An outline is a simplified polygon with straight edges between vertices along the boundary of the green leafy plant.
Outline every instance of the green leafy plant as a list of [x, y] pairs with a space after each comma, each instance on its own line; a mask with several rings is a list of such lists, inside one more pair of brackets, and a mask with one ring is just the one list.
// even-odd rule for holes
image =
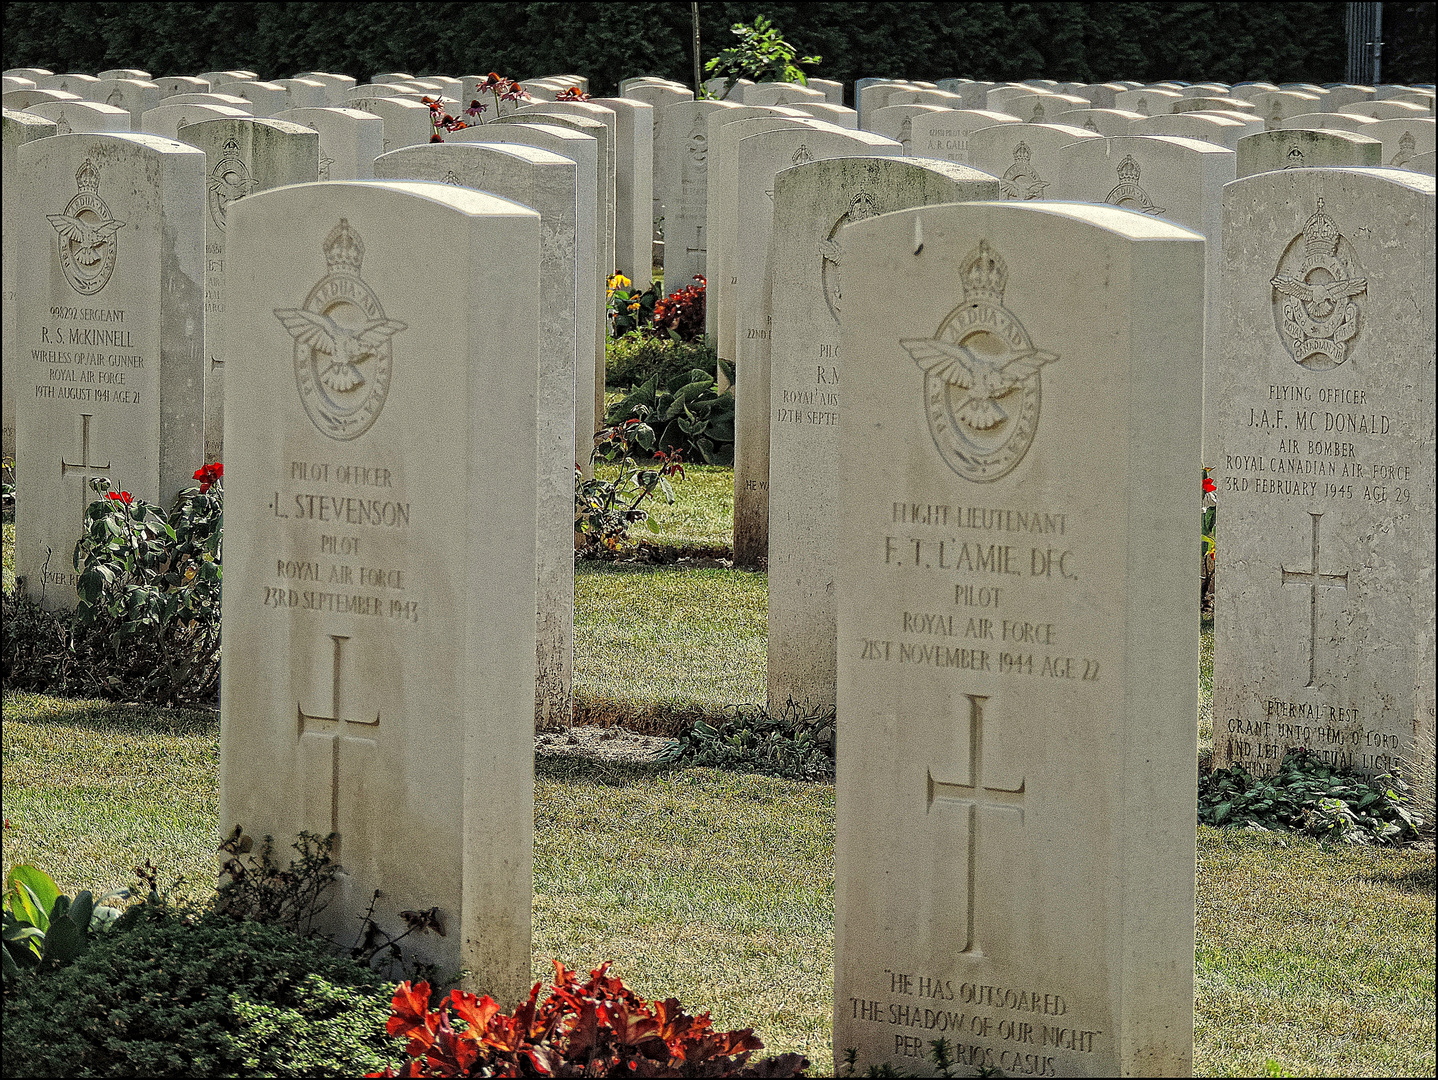
[[0, 513], [3, 513], [5, 522], [12, 521], [16, 504], [15, 461], [9, 457], [0, 462]]
[[301, 939], [282, 926], [209, 913], [198, 914], [159, 902], [134, 905], [69, 965], [42, 979], [13, 980], [4, 1000], [3, 1074], [7, 1076], [355, 1076], [379, 1069], [400, 1050], [384, 1031], [393, 985], [361, 963], [336, 955], [325, 941]]
[[797, 50], [785, 41], [779, 28], [762, 15], [757, 15], [752, 25], [737, 22], [731, 26], [731, 32], [739, 38], [738, 44], [721, 52], [706, 63], [705, 70], [711, 77], [722, 77], [727, 80], [719, 98], [726, 98], [742, 77], [757, 81], [774, 81], [807, 84], [807, 78], [800, 65], [813, 66], [822, 62], [820, 55], [797, 57]]
[[[630, 527], [641, 522], [647, 523], [651, 532], [659, 531], [641, 504], [658, 492], [671, 504], [675, 501], [671, 481], [684, 479], [683, 450], [657, 451], [654, 429], [640, 418], [631, 418], [623, 423], [612, 425], [595, 434], [591, 461], [597, 466], [591, 479], [585, 479], [579, 469], [575, 469], [576, 541], [586, 547], [598, 545], [615, 551], [627, 537]], [[653, 455], [653, 465], [642, 465], [636, 459], [636, 452]]]
[[[619, 426], [636, 419], [651, 426], [658, 432], [658, 445], [679, 448], [708, 464], [732, 465], [734, 449], [734, 399], [731, 393], [720, 393], [714, 375], [709, 371], [697, 368], [662, 379], [657, 372], [608, 408], [606, 424]], [[732, 366], [720, 362], [720, 366], [732, 382]]]
[[727, 706], [724, 717], [716, 725], [698, 719], [686, 735], [668, 742], [656, 760], [763, 773], [789, 779], [820, 780], [834, 776], [836, 741], [836, 710], [832, 704], [804, 708], [790, 698], [775, 716], [759, 705]]
[[142, 699], [167, 704], [213, 699], [219, 678], [221, 546], [223, 528], [222, 465], [216, 462], [195, 472], [200, 487], [182, 491], [169, 515], [125, 491], [113, 492], [107, 478], [92, 479], [91, 486], [101, 496], [86, 511], [86, 529], [76, 546], [73, 561], [78, 574], [74, 630], [104, 661], [103, 682]]
[[701, 339], [690, 342], [676, 341], [667, 337], [630, 334], [608, 342], [607, 357], [606, 386], [610, 390], [631, 389], [657, 374], [662, 383], [693, 370], [717, 370], [717, 356], [712, 346]]
[[89, 890], [81, 890], [73, 899], [62, 893], [52, 878], [42, 870], [28, 865], [17, 865], [6, 876], [3, 906], [3, 969], [6, 980], [33, 968], [51, 969], [70, 963], [89, 948], [95, 935], [109, 926], [120, 916], [122, 910], [111, 901], [123, 901], [130, 896], [129, 890], [119, 890], [106, 895], [97, 902]]
[[403, 983], [395, 990], [388, 1034], [407, 1037], [406, 1060], [397, 1072], [393, 1067], [368, 1075], [388, 1077], [552, 1076], [739, 1077], [792, 1077], [802, 1075], [809, 1062], [798, 1054], [787, 1054], [748, 1065], [752, 1054], [764, 1046], [751, 1029], [715, 1032], [709, 1014], [690, 1015], [676, 998], [649, 1002], [607, 974], [607, 963], [591, 972], [587, 983], [555, 960], [555, 981], [543, 1002], [538, 1001], [542, 983], [535, 983], [528, 998], [506, 1014], [494, 1000], [454, 989], [437, 1009], [430, 1009], [430, 985]]
[[1296, 832], [1351, 844], [1398, 844], [1418, 839], [1421, 814], [1415, 812], [1407, 784], [1398, 775], [1388, 774], [1372, 778], [1336, 770], [1321, 762], [1317, 755], [1302, 747], [1288, 750], [1273, 774], [1256, 778], [1240, 764], [1199, 777], [1198, 818], [1201, 825]]

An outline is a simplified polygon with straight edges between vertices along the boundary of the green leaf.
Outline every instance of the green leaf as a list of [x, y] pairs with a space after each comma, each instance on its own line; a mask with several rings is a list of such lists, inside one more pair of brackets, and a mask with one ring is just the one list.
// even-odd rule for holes
[[12, 868], [6, 879], [6, 901], [11, 910], [20, 915], [12, 900], [12, 895], [19, 901], [30, 922], [44, 930], [48, 923], [48, 912], [60, 894], [59, 888], [48, 874], [37, 868], [22, 864]]
[[71, 962], [87, 948], [89, 943], [88, 939], [67, 915], [61, 915], [52, 922], [46, 934], [44, 950], [44, 959], [62, 965]]

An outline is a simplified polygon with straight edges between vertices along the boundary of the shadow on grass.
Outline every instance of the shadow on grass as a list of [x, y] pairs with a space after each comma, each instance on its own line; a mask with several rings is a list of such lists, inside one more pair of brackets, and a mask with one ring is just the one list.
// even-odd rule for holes
[[6, 694], [4, 705], [6, 723], [25, 723], [119, 734], [124, 733], [181, 736], [218, 735], [219, 713], [200, 709], [164, 708], [135, 703], [119, 703], [96, 699], [70, 699], [24, 693]]
[[1438, 886], [1438, 876], [1435, 876], [1435, 861], [1433, 853], [1430, 849], [1424, 862], [1400, 868], [1382, 867], [1364, 875], [1374, 883], [1390, 887], [1399, 891], [1417, 894], [1433, 894]]
[[592, 784], [600, 786], [621, 788], [646, 783], [683, 767], [677, 763], [612, 761], [598, 760], [580, 755], [550, 752], [535, 758], [535, 778], [574, 784]]

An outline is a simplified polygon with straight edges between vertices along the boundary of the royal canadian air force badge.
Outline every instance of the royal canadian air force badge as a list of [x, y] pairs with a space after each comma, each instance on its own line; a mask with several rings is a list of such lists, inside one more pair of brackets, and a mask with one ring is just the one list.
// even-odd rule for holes
[[321, 433], [334, 440], [349, 441], [366, 432], [377, 420], [389, 393], [392, 371], [392, 336], [407, 328], [407, 324], [387, 318], [377, 296], [360, 276], [365, 245], [346, 219], [342, 219], [325, 240], [323, 248], [329, 272], [315, 285], [300, 308], [275, 310], [275, 314], [294, 339], [294, 368], [298, 392], [307, 414]]
[[86, 159], [76, 173], [77, 191], [60, 214], [46, 215], [58, 236], [58, 256], [65, 279], [78, 294], [89, 296], [100, 292], [111, 278], [117, 257], [117, 232], [126, 223], [114, 219], [107, 205], [99, 196], [100, 180], [99, 171], [91, 160]]
[[1023, 459], [1035, 437], [1040, 413], [1042, 367], [1059, 359], [1057, 354], [1036, 350], [1020, 321], [1002, 304], [1008, 273], [1004, 261], [987, 241], [981, 241], [960, 267], [964, 301], [945, 318], [934, 337], [899, 341], [924, 371], [924, 401], [931, 435], [943, 460], [958, 475], [975, 482], [993, 482], [1013, 470]]
[[1272, 281], [1275, 324], [1292, 358], [1308, 370], [1331, 370], [1348, 360], [1353, 340], [1360, 330], [1361, 300], [1367, 293], [1367, 280], [1351, 244], [1342, 236], [1335, 221], [1323, 211], [1324, 201], [1319, 198], [1316, 209], [1282, 255]]

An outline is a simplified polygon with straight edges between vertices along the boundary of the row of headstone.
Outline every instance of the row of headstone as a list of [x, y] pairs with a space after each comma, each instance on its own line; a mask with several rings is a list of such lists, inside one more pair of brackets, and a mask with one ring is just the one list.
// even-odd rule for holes
[[[1433, 178], [1401, 169], [1304, 166], [1238, 176], [1238, 152], [1212, 143], [1023, 123], [1028, 173], [906, 156], [894, 139], [829, 123], [782, 103], [704, 109], [705, 230], [728, 285], [727, 316], [745, 418], [764, 379], [770, 414], [740, 438], [746, 452], [765, 439], [771, 622], [771, 690], [838, 704], [835, 1047], [859, 1049], [861, 1064], [910, 1068], [942, 1034], [967, 1068], [1045, 1074], [1181, 1073], [1192, 1066], [1195, 681], [1193, 499], [1203, 428], [1220, 495], [1214, 758], [1267, 772], [1287, 745], [1306, 745], [1336, 764], [1381, 772], [1433, 725]], [[532, 710], [545, 681], [546, 599], [572, 602], [558, 559], [581, 355], [582, 221], [598, 222], [620, 121], [534, 109], [500, 118], [513, 140], [399, 147], [378, 158], [375, 181], [272, 185], [220, 135], [243, 126], [252, 146], [290, 134], [312, 182], [319, 174], [319, 136], [281, 120], [222, 117], [183, 127], [179, 142], [133, 132], [57, 135], [45, 119], [6, 120], [6, 161], [22, 192], [5, 203], [24, 369], [19, 430], [29, 489], [17, 519], [17, 572], [60, 593], [91, 475], [159, 501], [185, 483], [202, 445], [207, 368], [222, 369], [228, 515], [221, 825], [276, 836], [336, 832], [343, 869], [330, 929], [346, 926], [380, 891], [380, 925], [398, 930], [399, 911], [437, 906], [448, 932], [417, 952], [500, 999], [528, 985], [532, 846]], [[577, 132], [593, 123], [593, 181], [578, 158], [518, 142]], [[1045, 176], [1037, 152], [1065, 155]], [[1068, 203], [1050, 189], [1084, 183]]]

